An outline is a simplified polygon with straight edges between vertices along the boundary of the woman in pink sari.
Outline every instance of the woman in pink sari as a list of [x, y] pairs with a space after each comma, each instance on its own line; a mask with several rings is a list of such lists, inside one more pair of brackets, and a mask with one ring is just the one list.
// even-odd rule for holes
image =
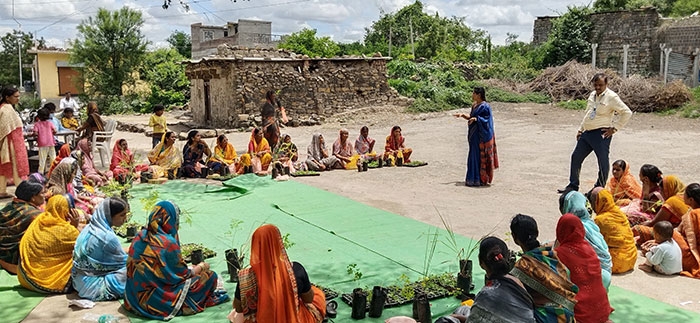
[[20, 93], [18, 89], [14, 88], [4, 88], [1, 93], [0, 106], [0, 198], [8, 198], [12, 196], [6, 192], [7, 179], [12, 177], [14, 185], [18, 185], [21, 181], [21, 178], [25, 178], [29, 173], [28, 159], [23, 134], [23, 124], [13, 106], [19, 102]]
[[112, 177], [112, 171], [107, 171], [103, 173], [96, 168], [94, 162], [92, 152], [91, 142], [87, 138], [83, 138], [78, 143], [78, 148], [83, 154], [83, 160], [82, 171], [83, 175], [87, 180], [91, 182], [92, 186], [96, 188], [105, 185], [108, 180]]
[[114, 144], [110, 166], [110, 171], [112, 171], [114, 177], [121, 182], [125, 182], [129, 174], [133, 178], [140, 178], [140, 173], [148, 169], [148, 165], [143, 164], [139, 165], [135, 165], [134, 157], [133, 153], [129, 150], [127, 141], [124, 139], [120, 139]]

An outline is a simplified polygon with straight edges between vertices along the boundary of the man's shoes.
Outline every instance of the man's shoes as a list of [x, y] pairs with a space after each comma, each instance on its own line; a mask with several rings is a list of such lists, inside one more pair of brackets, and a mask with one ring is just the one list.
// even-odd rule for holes
[[562, 189], [558, 189], [557, 192], [559, 194], [563, 194], [567, 193], [571, 191], [578, 191], [578, 189], [574, 189], [573, 187], [566, 186], [568, 187], [566, 187]]

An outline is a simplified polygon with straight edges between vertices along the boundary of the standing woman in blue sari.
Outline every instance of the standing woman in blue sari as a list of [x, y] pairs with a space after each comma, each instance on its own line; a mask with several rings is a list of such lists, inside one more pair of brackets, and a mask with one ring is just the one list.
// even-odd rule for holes
[[127, 255], [122, 247], [118, 238], [112, 228], [121, 226], [126, 221], [129, 208], [127, 202], [120, 198], [112, 197], [102, 201], [95, 210], [89, 224], [83, 229], [77, 239], [73, 253], [72, 279], [74, 288], [78, 293], [80, 297], [96, 301], [116, 300], [123, 297], [126, 280], [126, 265]]
[[466, 186], [487, 186], [492, 183], [494, 170], [499, 167], [495, 138], [495, 134], [492, 111], [490, 106], [486, 101], [485, 89], [482, 87], [475, 87], [472, 94], [473, 104], [470, 114], [457, 114], [453, 115], [468, 120], [468, 136], [469, 150], [467, 162]]

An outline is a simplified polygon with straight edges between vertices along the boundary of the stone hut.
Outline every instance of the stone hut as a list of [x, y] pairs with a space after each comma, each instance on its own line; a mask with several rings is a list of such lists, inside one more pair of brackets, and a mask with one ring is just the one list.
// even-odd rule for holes
[[278, 97], [285, 108], [293, 126], [310, 119], [317, 120], [322, 117], [371, 105], [399, 104], [406, 101], [387, 82], [386, 62], [391, 59], [378, 54], [373, 57], [357, 57], [313, 58], [278, 49], [252, 49], [232, 47], [224, 45], [218, 47], [218, 55], [206, 57], [199, 60], [186, 61], [186, 74], [191, 82], [191, 96], [190, 105], [194, 121], [202, 126], [231, 128], [242, 126], [259, 114], [261, 106], [265, 101], [265, 93], [269, 90], [279, 91]]

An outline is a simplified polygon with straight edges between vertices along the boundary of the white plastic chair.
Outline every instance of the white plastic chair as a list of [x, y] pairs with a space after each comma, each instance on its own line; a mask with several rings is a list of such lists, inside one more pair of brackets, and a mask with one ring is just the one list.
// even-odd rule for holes
[[97, 131], [93, 132], [92, 143], [92, 149], [93, 157], [97, 153], [99, 153], [101, 163], [102, 167], [105, 167], [104, 159], [105, 161], [104, 155], [107, 155], [108, 166], [111, 161], [111, 141], [115, 131], [116, 127], [116, 121], [108, 118], [105, 122], [105, 131]]

